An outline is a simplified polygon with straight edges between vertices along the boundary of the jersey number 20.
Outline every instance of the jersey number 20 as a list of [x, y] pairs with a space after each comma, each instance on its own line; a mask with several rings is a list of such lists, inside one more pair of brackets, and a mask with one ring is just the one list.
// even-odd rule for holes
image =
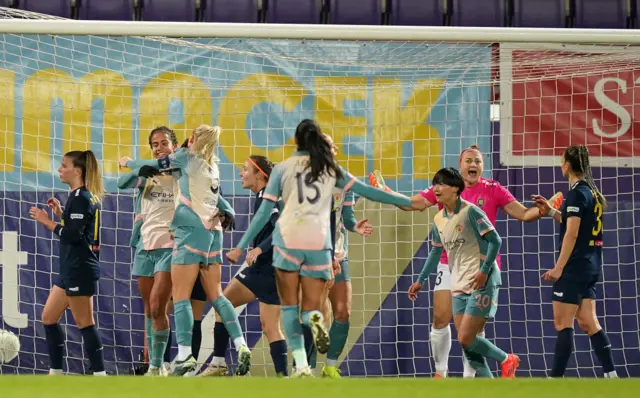
[[[297, 188], [298, 198], [298, 203], [301, 204], [303, 203], [305, 199], [312, 205], [318, 202], [320, 198], [320, 189], [317, 184], [313, 183], [308, 183], [306, 178], [307, 174], [303, 174], [299, 172], [296, 175]], [[314, 196], [310, 197], [309, 195], [305, 197], [305, 193], [302, 187], [305, 187], [314, 192]]]

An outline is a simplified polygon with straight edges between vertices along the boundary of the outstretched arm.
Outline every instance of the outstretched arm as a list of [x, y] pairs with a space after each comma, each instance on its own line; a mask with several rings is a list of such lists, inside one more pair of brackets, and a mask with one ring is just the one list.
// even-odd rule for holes
[[246, 249], [253, 240], [258, 233], [267, 223], [270, 220], [272, 211], [275, 205], [273, 201], [267, 199], [263, 200], [258, 210], [255, 214], [246, 232], [239, 243], [236, 247], [243, 250]]
[[387, 192], [364, 184], [344, 170], [343, 170], [343, 177], [336, 182], [336, 185], [346, 191], [352, 190], [354, 192], [371, 200], [383, 203], [392, 204], [398, 207], [412, 207], [412, 200], [406, 196], [392, 192]]
[[120, 176], [118, 180], [118, 189], [124, 189], [137, 188], [141, 186], [144, 186], [146, 182], [146, 178], [138, 176], [138, 169], [136, 169], [131, 172], [127, 174]]
[[540, 217], [540, 210], [535, 206], [530, 208], [526, 208], [523, 204], [516, 200], [514, 200], [503, 207], [504, 212], [510, 216], [520, 221], [527, 222], [538, 220]]

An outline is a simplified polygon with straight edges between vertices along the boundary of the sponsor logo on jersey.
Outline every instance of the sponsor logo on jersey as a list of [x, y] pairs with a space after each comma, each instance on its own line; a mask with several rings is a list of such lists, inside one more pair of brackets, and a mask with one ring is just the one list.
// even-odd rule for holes
[[567, 208], [567, 212], [572, 213], [576, 213], [580, 211], [580, 208], [575, 206], [568, 206]]
[[71, 219], [76, 219], [80, 220], [84, 218], [84, 216], [83, 214], [74, 213], [70, 214], [70, 216]]

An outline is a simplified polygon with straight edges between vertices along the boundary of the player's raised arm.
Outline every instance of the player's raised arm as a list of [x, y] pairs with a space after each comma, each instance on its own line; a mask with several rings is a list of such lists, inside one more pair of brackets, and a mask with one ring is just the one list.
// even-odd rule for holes
[[[436, 199], [432, 188], [429, 188], [411, 197], [411, 206], [398, 206], [401, 210], [408, 211], [423, 211], [436, 204]], [[393, 191], [385, 185], [384, 179], [379, 171], [377, 170], [369, 174], [369, 185], [390, 193]]]
[[412, 207], [412, 200], [404, 195], [393, 192], [387, 192], [367, 185], [361, 182], [350, 174], [345, 170], [341, 168], [343, 174], [341, 178], [336, 180], [336, 186], [342, 188], [346, 191], [352, 191], [371, 200], [378, 202], [390, 204], [400, 207]]

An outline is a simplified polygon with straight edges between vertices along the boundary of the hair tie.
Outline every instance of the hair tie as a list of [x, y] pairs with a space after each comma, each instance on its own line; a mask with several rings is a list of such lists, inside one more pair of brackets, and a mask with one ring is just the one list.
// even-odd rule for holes
[[266, 179], [269, 179], [269, 177], [257, 164], [253, 159], [249, 158], [248, 157], [248, 161], [263, 175]]

